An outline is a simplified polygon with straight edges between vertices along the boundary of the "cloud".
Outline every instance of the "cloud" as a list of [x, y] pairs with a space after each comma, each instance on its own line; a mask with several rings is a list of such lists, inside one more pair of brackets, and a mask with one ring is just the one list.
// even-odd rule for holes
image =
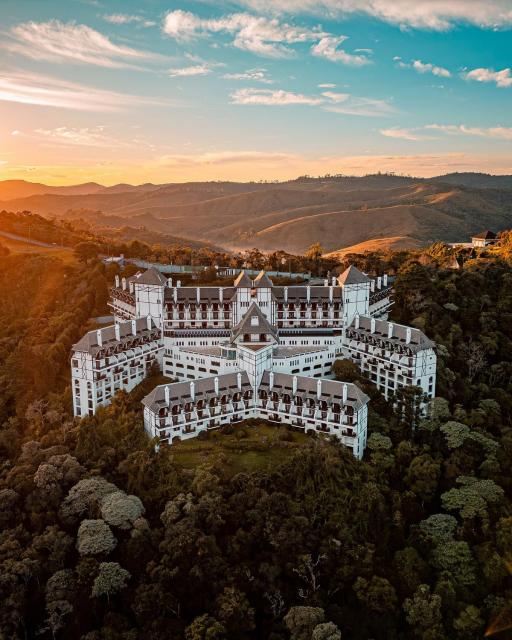
[[13, 72], [8, 74], [0, 72], [0, 102], [3, 101], [47, 107], [55, 107], [74, 110], [106, 112], [119, 111], [131, 106], [164, 104], [162, 101], [126, 94], [103, 90], [81, 84], [66, 81], [53, 77], [22, 72]]
[[207, 65], [201, 64], [203, 65], [194, 65], [181, 68], [174, 68], [169, 70], [169, 75], [172, 77], [181, 77], [202, 76], [210, 74], [212, 72], [212, 68]]
[[316, 44], [311, 47], [311, 53], [315, 56], [325, 58], [333, 62], [338, 62], [350, 66], [360, 66], [368, 64], [372, 62], [369, 58], [364, 55], [356, 55], [348, 53], [343, 49], [339, 48], [339, 45], [348, 39], [347, 36], [324, 36]]
[[8, 32], [8, 38], [2, 42], [1, 47], [13, 52], [35, 60], [44, 60], [54, 62], [69, 62], [93, 65], [110, 68], [132, 67], [138, 63], [144, 62], [159, 57], [152, 53], [135, 49], [124, 45], [115, 44], [106, 36], [88, 26], [72, 23], [63, 23], [57, 20], [51, 20], [47, 22], [38, 23], [31, 21], [17, 25]]
[[107, 134], [104, 126], [77, 128], [70, 128], [65, 126], [61, 126], [51, 129], [38, 128], [33, 131], [41, 138], [49, 140], [54, 143], [74, 146], [97, 147], [109, 148], [123, 146], [125, 144], [119, 140], [112, 137]]
[[424, 29], [439, 31], [446, 31], [462, 23], [474, 25], [483, 28], [505, 28], [512, 25], [512, 12], [509, 0], [454, 0], [450, 3], [439, 0], [419, 0], [415, 3], [408, 0], [238, 0], [242, 5], [254, 10], [295, 15], [299, 13], [341, 18], [355, 14], [363, 14], [388, 23], [404, 28]]
[[308, 95], [281, 90], [248, 88], [237, 90], [230, 95], [231, 103], [239, 105], [282, 106], [299, 105], [318, 106], [327, 111], [335, 113], [370, 117], [385, 116], [390, 115], [396, 111], [387, 101], [327, 91], [319, 95]]
[[512, 140], [512, 128], [499, 126], [486, 128], [476, 127], [470, 127], [463, 124], [459, 125], [449, 125], [431, 124], [425, 126], [425, 129], [433, 130], [451, 135], [462, 135], [484, 137], [506, 140]]
[[102, 16], [104, 20], [112, 24], [116, 24], [118, 25], [134, 23], [144, 27], [151, 27], [157, 24], [155, 21], [145, 19], [142, 16], [116, 13], [118, 14], [107, 14]]
[[476, 68], [464, 74], [464, 77], [468, 80], [473, 80], [479, 82], [494, 82], [498, 88], [507, 88], [512, 86], [512, 76], [510, 68], [506, 68], [500, 71], [494, 71], [493, 69], [483, 68]]
[[250, 69], [244, 72], [238, 73], [228, 73], [223, 75], [222, 78], [229, 80], [246, 80], [258, 82], [266, 84], [272, 84], [273, 80], [269, 79], [266, 75], [267, 72], [266, 69], [260, 68], [256, 68], [254, 69]]
[[351, 96], [339, 105], [324, 106], [325, 111], [341, 114], [368, 117], [387, 117], [395, 113], [396, 109], [390, 104], [387, 101], [363, 97]]
[[162, 164], [172, 166], [181, 166], [222, 165], [244, 163], [248, 163], [265, 164], [273, 166], [278, 166], [285, 162], [298, 159], [298, 156], [293, 154], [277, 152], [245, 151], [231, 151], [227, 151], [203, 153], [197, 154], [174, 154], [162, 156], [158, 161]]
[[412, 69], [422, 74], [430, 73], [435, 76], [442, 77], [451, 77], [451, 73], [448, 69], [435, 65], [431, 63], [425, 63], [420, 60], [414, 60], [410, 63], [403, 62], [399, 56], [395, 56], [393, 59], [397, 64], [398, 67], [405, 69]]
[[231, 103], [241, 105], [261, 105], [272, 106], [295, 105], [320, 105], [325, 101], [320, 97], [309, 96], [282, 90], [258, 89], [240, 89], [231, 94]]
[[347, 101], [350, 98], [350, 94], [344, 93], [339, 93], [330, 91], [326, 91], [322, 93], [323, 96], [331, 100], [336, 103], [343, 102]]
[[203, 19], [192, 13], [181, 10], [175, 10], [166, 14], [163, 24], [163, 32], [179, 42], [188, 42], [196, 38], [214, 33], [225, 33], [233, 37], [232, 44], [236, 47], [262, 56], [278, 58], [292, 56], [295, 52], [287, 45], [315, 41], [326, 35], [318, 28], [297, 27], [280, 21], [276, 18], [270, 18], [243, 13], [235, 13], [216, 19]]
[[416, 141], [421, 140], [424, 138], [410, 129], [399, 128], [380, 129], [380, 133], [384, 136], [396, 139], [401, 139], [411, 141]]
[[328, 89], [335, 88], [336, 86], [336, 84], [330, 83], [321, 83], [323, 84], [318, 84], [318, 87], [321, 88]]

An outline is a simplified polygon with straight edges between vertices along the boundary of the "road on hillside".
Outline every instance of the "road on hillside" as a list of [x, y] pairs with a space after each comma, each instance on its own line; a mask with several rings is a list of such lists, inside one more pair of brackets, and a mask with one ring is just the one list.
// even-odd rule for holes
[[0, 230], [0, 235], [9, 239], [15, 240], [38, 246], [47, 248], [60, 249], [70, 249], [70, 247], [63, 246], [52, 243], [46, 243], [41, 241], [30, 239], [26, 237]]

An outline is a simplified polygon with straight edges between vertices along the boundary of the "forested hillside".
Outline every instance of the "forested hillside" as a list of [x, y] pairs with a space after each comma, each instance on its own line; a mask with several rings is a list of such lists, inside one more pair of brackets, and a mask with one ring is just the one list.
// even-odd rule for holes
[[465, 261], [463, 270], [445, 269], [447, 248], [437, 245], [422, 253], [380, 253], [360, 257], [362, 266], [396, 273], [394, 319], [419, 325], [438, 345], [438, 395], [428, 415], [413, 431], [410, 395], [401, 394], [396, 412], [349, 362], [337, 361], [336, 375], [359, 383], [371, 397], [370, 437], [364, 461], [358, 462], [335, 442], [302, 438], [285, 427], [275, 428], [276, 437], [254, 423], [234, 427], [187, 450], [157, 449], [144, 436], [139, 400], [157, 380], [150, 378], [130, 396], [120, 393], [112, 406], [81, 422], [71, 419], [68, 368], [69, 348], [104, 308], [111, 273], [93, 259], [65, 266], [50, 257], [5, 255], [0, 261], [0, 638], [84, 640], [231, 640], [265, 638], [274, 640], [479, 639], [512, 624], [512, 584], [508, 568], [512, 545], [512, 240], [504, 235], [497, 250]]

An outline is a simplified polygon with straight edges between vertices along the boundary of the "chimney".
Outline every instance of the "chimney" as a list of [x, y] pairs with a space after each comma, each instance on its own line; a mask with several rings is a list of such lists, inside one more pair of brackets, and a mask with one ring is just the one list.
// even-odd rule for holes
[[102, 347], [102, 336], [101, 329], [98, 329], [96, 333], [97, 337], [97, 343], [99, 347]]
[[170, 404], [170, 393], [169, 386], [165, 386], [164, 390], [165, 398], [165, 404], [168, 405]]
[[412, 335], [412, 331], [410, 327], [407, 327], [406, 330], [406, 344], [409, 344], [411, 341]]
[[332, 304], [333, 300], [333, 286], [330, 286], [329, 289], [329, 300]]
[[375, 280], [373, 279], [371, 279], [370, 284], [370, 288], [371, 292], [374, 292], [375, 290]]
[[318, 379], [317, 384], [317, 398], [319, 401], [321, 397], [322, 387], [322, 380], [320, 379]]
[[173, 297], [174, 303], [177, 303], [177, 288], [175, 287], [173, 291]]
[[390, 322], [388, 325], [388, 338], [392, 338], [393, 336], [393, 330], [394, 326], [393, 323]]
[[347, 384], [343, 384], [342, 400], [344, 405], [347, 403], [348, 395], [348, 386]]
[[288, 287], [284, 287], [284, 298], [286, 304], [288, 301]]
[[219, 289], [219, 301], [222, 305], [223, 301], [223, 289], [221, 286]]
[[360, 318], [359, 313], [356, 313], [355, 318], [355, 328], [358, 329], [359, 329], [360, 323]]
[[384, 274], [383, 277], [383, 286], [386, 287], [388, 286], [388, 274]]
[[370, 330], [372, 334], [375, 333], [376, 326], [376, 322], [374, 318], [371, 319]]
[[294, 396], [296, 395], [297, 391], [297, 382], [298, 384], [297, 376], [294, 376], [293, 378], [292, 387], [293, 391], [292, 392]]
[[336, 287], [337, 281], [336, 277], [332, 277], [331, 281], [331, 285], [334, 287], [335, 285]]
[[190, 394], [192, 401], [195, 401], [195, 384], [192, 380], [190, 383]]
[[134, 293], [134, 283], [135, 282], [131, 281], [129, 283], [129, 289], [130, 293]]
[[377, 288], [380, 289], [382, 288], [382, 278], [379, 276], [377, 279]]
[[200, 292], [200, 287], [197, 287], [196, 290], [196, 299], [198, 304], [199, 304], [201, 299]]
[[238, 373], [237, 374], [237, 386], [239, 390], [240, 392], [242, 388], [242, 376], [240, 372]]
[[114, 326], [115, 332], [115, 337], [116, 341], [119, 341], [120, 339], [120, 326], [117, 322]]
[[215, 394], [218, 395], [219, 395], [219, 379], [220, 378], [216, 377], [214, 379], [214, 386]]
[[323, 285], [327, 287], [329, 284], [329, 282], [327, 278], [325, 280], [324, 278]]
[[311, 294], [311, 288], [309, 284], [306, 288], [307, 297], [307, 301], [308, 303], [310, 302]]
[[124, 276], [122, 279], [122, 289], [125, 290], [126, 290], [126, 279]]
[[147, 329], [150, 331], [152, 328], [152, 319], [150, 315], [148, 315], [147, 318]]
[[116, 275], [115, 278], [115, 287], [118, 288], [120, 287], [120, 280], [119, 275]]
[[274, 384], [274, 373], [271, 371], [269, 375], [269, 387], [272, 388], [273, 388]]
[[178, 280], [177, 283], [177, 287], [181, 287], [181, 280]]
[[132, 320], [131, 323], [132, 333], [134, 336], [137, 335], [137, 325], [136, 320]]
[[173, 281], [172, 277], [167, 279], [167, 286], [170, 288], [174, 287], [173, 286]]

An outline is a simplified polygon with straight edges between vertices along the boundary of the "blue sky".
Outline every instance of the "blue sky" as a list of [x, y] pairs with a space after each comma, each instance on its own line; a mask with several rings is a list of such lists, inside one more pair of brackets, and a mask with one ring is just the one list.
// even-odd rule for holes
[[220, 179], [283, 179], [302, 174], [346, 173], [361, 174], [378, 170], [429, 176], [451, 171], [481, 170], [496, 173], [512, 173], [512, 0], [460, 0], [456, 2], [387, 0], [242, 0], [238, 2], [192, 2], [72, 0], [65, 2], [3, 0], [0, 6], [2, 33], [0, 52], [0, 179], [21, 178], [59, 184], [96, 180], [104, 183]]

